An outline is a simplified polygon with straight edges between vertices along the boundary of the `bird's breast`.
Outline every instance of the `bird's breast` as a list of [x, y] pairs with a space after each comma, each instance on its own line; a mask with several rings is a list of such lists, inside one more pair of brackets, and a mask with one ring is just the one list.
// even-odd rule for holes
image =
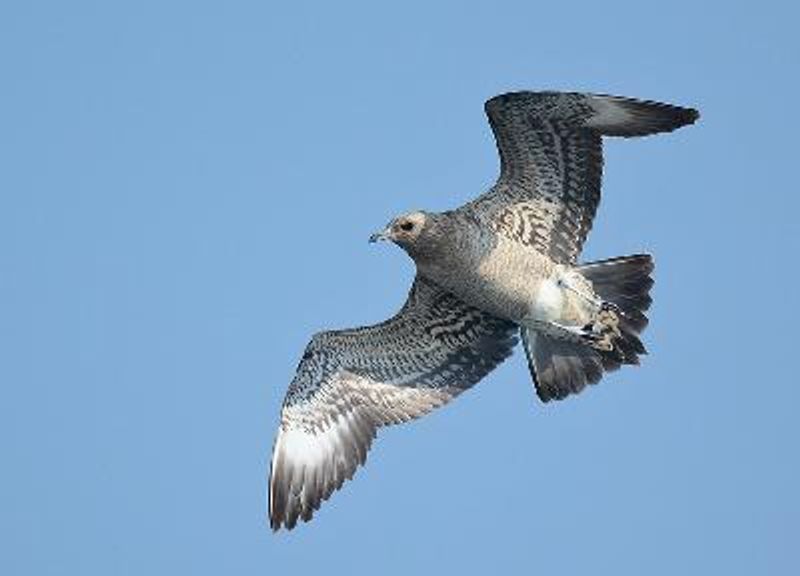
[[424, 271], [432, 279], [458, 296], [467, 303], [502, 318], [518, 322], [531, 316], [532, 307], [539, 306], [541, 314], [550, 314], [558, 304], [558, 292], [546, 282], [552, 272], [554, 266], [548, 259], [531, 248], [515, 243], [500, 241], [489, 250], [466, 250], [439, 264]]

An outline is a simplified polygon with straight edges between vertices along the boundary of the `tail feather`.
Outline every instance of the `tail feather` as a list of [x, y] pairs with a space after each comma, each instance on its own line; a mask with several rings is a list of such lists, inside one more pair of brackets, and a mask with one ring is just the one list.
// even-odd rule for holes
[[588, 385], [598, 383], [604, 372], [614, 371], [624, 364], [639, 365], [639, 356], [647, 353], [639, 337], [649, 321], [645, 315], [652, 301], [648, 293], [654, 283], [650, 275], [655, 267], [650, 255], [635, 255], [591, 263], [578, 267], [578, 271], [591, 282], [595, 293], [604, 301], [594, 325], [587, 327], [586, 337], [582, 339], [574, 336], [559, 335], [557, 331], [545, 331], [522, 327], [523, 341], [537, 393], [542, 401], [559, 400], [580, 392]]
[[609, 259], [586, 264], [579, 267], [579, 272], [590, 281], [596, 294], [604, 301], [615, 305], [623, 312], [622, 319], [626, 331], [636, 334], [642, 332], [649, 322], [645, 314], [652, 302], [649, 292], [654, 282], [650, 275], [655, 270], [652, 256], [645, 254], [634, 255]]
[[552, 336], [523, 327], [521, 331], [523, 344], [527, 355], [531, 374], [537, 394], [543, 402], [563, 399], [570, 395], [580, 393], [588, 384], [594, 384], [600, 380], [606, 367], [600, 354], [590, 347], [566, 340], [559, 339]]

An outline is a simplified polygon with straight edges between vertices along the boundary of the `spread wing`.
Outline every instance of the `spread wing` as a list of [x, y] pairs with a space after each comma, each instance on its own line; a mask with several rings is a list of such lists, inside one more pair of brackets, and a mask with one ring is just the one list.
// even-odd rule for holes
[[696, 110], [649, 101], [641, 101], [619, 97], [576, 93], [544, 92], [518, 92], [498, 96], [486, 102], [485, 109], [496, 140], [501, 162], [501, 173], [496, 185], [484, 195], [461, 208], [484, 221], [498, 233], [536, 249], [558, 263], [574, 265], [590, 229], [600, 198], [602, 171], [602, 135], [630, 137], [666, 132], [694, 122], [699, 116]]
[[269, 486], [269, 511], [272, 529], [293, 528], [299, 516], [307, 521], [322, 502], [363, 464], [372, 441], [379, 427], [414, 419], [447, 402], [476, 383], [510, 355], [517, 341], [517, 326], [466, 305], [431, 282], [418, 276], [402, 310], [394, 318], [375, 326], [316, 334], [308, 346], [288, 390], [274, 447]]

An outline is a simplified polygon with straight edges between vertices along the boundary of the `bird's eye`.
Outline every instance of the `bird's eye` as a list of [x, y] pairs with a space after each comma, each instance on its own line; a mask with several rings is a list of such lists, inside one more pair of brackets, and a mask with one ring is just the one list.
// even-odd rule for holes
[[400, 228], [404, 231], [411, 231], [415, 225], [411, 222], [407, 222], [401, 223]]

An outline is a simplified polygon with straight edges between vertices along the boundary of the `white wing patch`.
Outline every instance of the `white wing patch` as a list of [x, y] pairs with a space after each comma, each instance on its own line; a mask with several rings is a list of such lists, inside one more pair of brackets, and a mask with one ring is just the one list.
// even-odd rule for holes
[[439, 389], [403, 388], [369, 381], [344, 373], [323, 387], [318, 400], [306, 405], [285, 407], [273, 454], [270, 487], [270, 513], [275, 528], [274, 518], [283, 518], [287, 528], [293, 528], [298, 518], [308, 520], [326, 498], [346, 480], [351, 479], [359, 465], [363, 465], [378, 428], [385, 425], [401, 423], [421, 416], [458, 395], [462, 390], [457, 388]]

